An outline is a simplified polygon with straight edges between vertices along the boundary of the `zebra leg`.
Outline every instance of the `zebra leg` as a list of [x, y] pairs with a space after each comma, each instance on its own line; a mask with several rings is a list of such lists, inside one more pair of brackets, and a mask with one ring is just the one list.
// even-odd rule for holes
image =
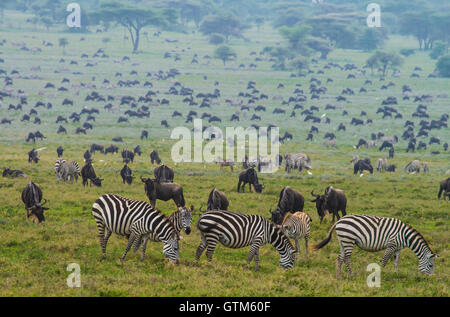
[[394, 254], [395, 253], [397, 252], [396, 247], [394, 244], [390, 243], [388, 243], [387, 248], [382, 260], [382, 267], [384, 267], [386, 266], [388, 262]]
[[197, 249], [196, 252], [196, 260], [198, 261], [199, 259], [206, 247], [207, 246], [205, 237], [204, 236], [203, 231], [201, 234], [201, 240], [200, 244]]
[[147, 243], [149, 239], [148, 237], [144, 237], [143, 239], [142, 248], [141, 260], [143, 261], [145, 257], [146, 247]]
[[106, 249], [107, 243], [112, 233], [112, 231], [111, 231], [107, 228], [106, 228], [104, 237], [103, 238], [103, 242], [102, 249], [103, 257], [106, 258]]
[[[105, 235], [105, 227], [103, 224], [99, 223], [97, 223], [98, 235], [100, 244], [102, 251], [102, 259], [106, 259], [106, 244], [104, 239]], [[28, 211], [27, 212], [28, 214]], [[28, 220], [28, 217], [27, 218]]]
[[348, 272], [350, 276], [353, 276], [353, 273], [351, 269], [350, 262], [353, 249], [354, 245], [354, 243], [350, 243], [352, 244], [345, 245], [341, 246], [342, 249], [341, 254], [342, 258], [343, 256], [343, 260], [346, 265]]
[[212, 261], [212, 257], [216, 247], [217, 243], [217, 239], [214, 238], [207, 241], [206, 252], [206, 254], [208, 261]]
[[247, 268], [249, 268], [249, 266], [254, 257], [255, 259], [255, 271], [258, 271], [259, 269], [259, 251], [260, 243], [256, 242], [258, 243], [253, 243], [251, 248], [249, 254], [247, 261]]
[[131, 233], [129, 238], [128, 243], [123, 255], [120, 260], [121, 260], [122, 264], [127, 254], [134, 242], [138, 237], [135, 233]]
[[336, 266], [336, 276], [339, 278], [341, 275], [341, 267], [344, 260], [344, 249], [342, 243], [341, 245], [341, 249], [337, 259]]
[[305, 257], [308, 257], [308, 249], [309, 235], [306, 235], [304, 239], [305, 239]]
[[299, 256], [300, 249], [299, 238], [300, 237], [296, 236], [294, 238], [296, 250], [297, 250], [295, 257], [296, 257], [296, 260], [298, 260]]

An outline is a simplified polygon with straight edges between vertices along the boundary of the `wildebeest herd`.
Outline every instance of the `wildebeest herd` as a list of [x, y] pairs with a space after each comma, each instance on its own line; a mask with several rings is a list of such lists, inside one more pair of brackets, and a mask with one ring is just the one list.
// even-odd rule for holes
[[[216, 86], [210, 92], [197, 91], [176, 79], [182, 73], [174, 67], [167, 71], [146, 72], [146, 81], [122, 79], [111, 85], [112, 78], [103, 80], [102, 86], [93, 78], [92, 83], [86, 82], [74, 83], [69, 87], [76, 97], [83, 89], [91, 90], [86, 96], [81, 110], [76, 112], [77, 102], [66, 96], [60, 104], [72, 114], [65, 116], [59, 114], [55, 122], [59, 125], [56, 134], [77, 134], [81, 138], [100, 129], [95, 126], [104, 114], [113, 116], [117, 125], [126, 125], [150, 119], [150, 110], [168, 107], [174, 98], [183, 98], [182, 102], [190, 107], [189, 111], [174, 111], [158, 124], [164, 132], [182, 118], [187, 124], [200, 117], [209, 123], [242, 122], [246, 119], [257, 122], [276, 117], [298, 121], [309, 126], [306, 142], [313, 142], [318, 133], [324, 133], [324, 147], [338, 147], [345, 138], [346, 131], [353, 127], [364, 127], [371, 131], [370, 137], [360, 137], [355, 149], [374, 149], [381, 153], [388, 150], [388, 158], [380, 157], [373, 166], [370, 158], [355, 155], [352, 159], [354, 175], [378, 172], [396, 172], [397, 166], [389, 163], [397, 153], [421, 151], [432, 147], [432, 155], [441, 155], [440, 151], [448, 152], [448, 144], [439, 135], [448, 125], [448, 115], [444, 114], [438, 119], [429, 121], [429, 103], [434, 99], [428, 95], [414, 95], [408, 86], [402, 87], [404, 100], [413, 96], [418, 105], [413, 112], [402, 114], [396, 105], [400, 102], [393, 96], [385, 97], [376, 113], [380, 120], [394, 118], [400, 121], [409, 114], [413, 119], [404, 121], [404, 132], [400, 137], [371, 129], [375, 118], [367, 118], [367, 112], [363, 111], [357, 116], [350, 118], [347, 106], [355, 92], [348, 87], [338, 96], [331, 95], [322, 79], [316, 78], [312, 69], [302, 81], [309, 81], [309, 87], [303, 87], [299, 82], [289, 96], [273, 95], [269, 103], [269, 97], [254, 80], [238, 82], [244, 87], [222, 103], [221, 96], [224, 91]], [[187, 208], [182, 185], [174, 182], [175, 170], [163, 163], [156, 149], [149, 154], [151, 164], [159, 164], [154, 170], [154, 178], [140, 176], [149, 203], [111, 194], [102, 195], [93, 203], [92, 211], [97, 227], [103, 257], [106, 257], [106, 245], [112, 233], [128, 237], [128, 243], [122, 261], [131, 247], [136, 251], [141, 247], [143, 259], [148, 240], [164, 242], [163, 253], [172, 262], [179, 263], [180, 233], [183, 229], [189, 234], [194, 207]], [[211, 189], [206, 205], [206, 210], [201, 210], [196, 227], [202, 237], [195, 255], [198, 260], [205, 250], [210, 261], [218, 243], [231, 248], [250, 246], [247, 264], [254, 260], [256, 270], [259, 266], [259, 248], [264, 244], [271, 243], [280, 254], [280, 264], [284, 269], [293, 267], [300, 247], [299, 238], [305, 238], [307, 252], [312, 218], [304, 209], [306, 199], [300, 192], [289, 186], [281, 188], [276, 210], [268, 210], [266, 217], [228, 211], [230, 204], [225, 192], [215, 188]], [[397, 268], [400, 249], [410, 247], [418, 257], [420, 272], [433, 274], [433, 260], [435, 256], [425, 240], [415, 229], [397, 219], [371, 216], [348, 214], [347, 198], [344, 191], [325, 183], [323, 192], [317, 193], [311, 188], [311, 202], [315, 203], [320, 222], [330, 213], [333, 217], [333, 225], [326, 239], [311, 248], [320, 249], [331, 240], [332, 231], [336, 230], [341, 249], [338, 259], [338, 272], [343, 262], [351, 273], [350, 258], [354, 245], [368, 251], [386, 250], [383, 265], [393, 256]], [[56, 150], [57, 158], [54, 168], [57, 181], [76, 183], [80, 175], [84, 186], [102, 186], [105, 180], [96, 171], [97, 166], [93, 156], [101, 154], [106, 158], [116, 154], [122, 157], [123, 169], [117, 171], [124, 184], [131, 185], [135, 176], [131, 167], [135, 159], [143, 153], [140, 146], [123, 147], [119, 155], [119, 145], [124, 142], [125, 136], [111, 135], [111, 145], [92, 143], [84, 153], [84, 166], [72, 160], [64, 160], [64, 147], [60, 144]], [[284, 171], [288, 174], [295, 171], [313, 174], [313, 164], [309, 154], [298, 152], [280, 155], [275, 162], [268, 162], [265, 157], [245, 158], [237, 180], [237, 192], [244, 192], [247, 184], [250, 192], [262, 193], [267, 187], [257, 175], [268, 165], [285, 163]], [[16, 105], [10, 104], [7, 111], [11, 113], [21, 112], [20, 124], [42, 124], [52, 108], [50, 92], [57, 83], [47, 83], [39, 94], [50, 101], [36, 101], [33, 106], [23, 91], [13, 89], [15, 78], [6, 74], [7, 89], [0, 91], [0, 100], [20, 100]], [[21, 193], [27, 216], [37, 222], [45, 222], [44, 211], [50, 207], [44, 197], [45, 189], [30, 181]], [[359, 76], [365, 75], [365, 69], [348, 64], [343, 66], [332, 62], [323, 65], [323, 71], [330, 69], [353, 72]], [[104, 90], [119, 87], [132, 87], [145, 88], [147, 92], [126, 95], [102, 94]], [[22, 140], [33, 145], [49, 138], [34, 128], [21, 135]], [[430, 163], [413, 160], [403, 168], [408, 173], [430, 172]], [[156, 209], [157, 200], [174, 201], [177, 210], [168, 217]], [[321, 107], [317, 105], [306, 106], [307, 101], [334, 97], [339, 104], [328, 103], [323, 109], [327, 112], [320, 116]], [[440, 181], [438, 198], [450, 199], [450, 177]], [[3, 177], [28, 177], [22, 171], [9, 168], [3, 170]], [[284, 144], [298, 140], [298, 135], [285, 131], [278, 139]], [[38, 165], [40, 148], [33, 148], [28, 154], [28, 162]], [[19, 124], [16, 120], [4, 117], [0, 122], [5, 129]], [[152, 81], [164, 81], [170, 84], [163, 92], [154, 88]], [[233, 169], [237, 165], [230, 161], [218, 160], [221, 168], [228, 166]], [[140, 141], [149, 139], [148, 130], [140, 130]], [[229, 120], [219, 111], [219, 106], [229, 108]], [[61, 85], [68, 85], [71, 79], [61, 80]], [[359, 94], [365, 94], [368, 90], [361, 86]], [[373, 86], [372, 81], [366, 81], [363, 86]], [[283, 90], [286, 86], [280, 83], [276, 89]], [[251, 126], [258, 130], [260, 126], [254, 122]], [[122, 73], [117, 72], [114, 77], [122, 77]], [[326, 84], [333, 82], [333, 78], [328, 78]], [[273, 110], [266, 104], [273, 103]], [[68, 64], [62, 58], [60, 64]], [[104, 107], [91, 106], [97, 103]], [[289, 239], [294, 239], [295, 247]]]
[[[351, 273], [350, 261], [351, 251], [355, 244], [367, 251], [387, 250], [383, 259], [383, 266], [393, 255], [396, 269], [398, 265], [398, 254], [402, 248], [409, 247], [419, 257], [419, 270], [429, 275], [433, 273], [433, 260], [437, 255], [432, 252], [425, 239], [413, 228], [397, 219], [362, 215], [347, 215], [347, 198], [343, 190], [328, 185], [322, 194], [316, 194], [313, 189], [310, 194], [315, 205], [321, 224], [325, 216], [332, 213], [334, 223], [327, 238], [318, 244], [308, 247], [312, 218], [309, 214], [304, 212], [305, 198], [301, 193], [287, 185], [280, 192], [276, 209], [268, 211], [267, 218], [228, 211], [230, 203], [226, 193], [215, 188], [211, 190], [206, 203], [206, 210], [199, 209], [199, 217], [196, 226], [202, 238], [196, 252], [196, 260], [206, 249], [206, 256], [210, 261], [218, 243], [231, 248], [251, 247], [247, 262], [247, 267], [254, 259], [255, 269], [259, 269], [259, 248], [266, 243], [272, 244], [280, 254], [280, 263], [283, 268], [294, 267], [295, 255], [300, 249], [299, 238], [305, 239], [305, 255], [309, 249], [316, 250], [321, 248], [331, 240], [331, 231], [336, 230], [341, 247], [341, 253], [338, 257], [338, 273], [343, 262]], [[136, 251], [142, 246], [141, 259], [144, 259], [147, 241], [164, 242], [163, 252], [166, 258], [175, 263], [179, 263], [179, 233], [183, 228], [188, 235], [191, 231], [191, 220], [195, 213], [194, 206], [187, 208], [182, 186], [174, 182], [175, 171], [163, 163], [154, 169], [154, 178], [140, 178], [144, 184], [144, 191], [150, 203], [129, 199], [118, 195], [108, 194], [103, 195], [94, 202], [92, 211], [97, 225], [103, 257], [106, 257], [106, 246], [109, 238], [112, 233], [128, 237], [128, 244], [122, 257], [122, 262], [131, 247]], [[74, 161], [67, 161], [58, 157], [55, 163], [54, 170], [58, 181], [77, 182], [78, 176], [82, 176], [84, 187], [89, 183], [100, 187], [102, 179], [97, 176], [94, 170], [92, 157], [89, 157], [82, 168]], [[47, 202], [40, 187], [31, 180], [22, 191], [22, 199], [29, 218], [36, 222], [45, 222], [44, 211], [50, 208], [44, 206]], [[257, 169], [253, 166], [248, 167], [248, 161], [242, 161], [243, 170], [238, 176], [238, 193], [242, 182], [260, 194], [265, 187], [259, 183]], [[311, 170], [311, 161], [305, 153], [285, 155], [286, 170], [294, 168], [301, 170], [306, 166]], [[156, 200], [168, 201], [172, 199], [178, 209], [172, 215], [166, 216], [156, 208]], [[131, 184], [133, 177], [128, 160], [120, 172], [124, 184]], [[450, 177], [440, 183], [438, 198], [442, 196], [450, 198]], [[3, 175], [12, 177], [25, 176], [20, 171], [4, 169]], [[370, 162], [353, 158], [356, 164], [363, 162], [370, 166]], [[289, 237], [295, 240], [295, 247], [291, 244]], [[405, 236], [404, 231], [411, 233]], [[417, 168], [417, 163], [411, 162]]]

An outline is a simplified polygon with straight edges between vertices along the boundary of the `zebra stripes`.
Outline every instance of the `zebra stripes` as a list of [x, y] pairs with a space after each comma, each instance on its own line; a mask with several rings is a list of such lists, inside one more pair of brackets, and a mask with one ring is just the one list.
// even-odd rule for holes
[[288, 237], [294, 239], [296, 249], [299, 253], [300, 250], [299, 239], [304, 238], [305, 240], [305, 254], [307, 257], [308, 251], [308, 245], [310, 230], [310, 224], [312, 221], [311, 217], [307, 214], [303, 212], [297, 212], [293, 214], [287, 213], [281, 225], [282, 230], [286, 233]]
[[438, 256], [432, 252], [426, 241], [420, 233], [410, 226], [395, 218], [382, 217], [363, 215], [346, 215], [336, 222], [331, 228], [326, 238], [321, 242], [313, 247], [313, 251], [319, 249], [326, 245], [331, 239], [332, 233], [335, 228], [337, 235], [341, 250], [337, 260], [337, 275], [341, 274], [341, 266], [344, 261], [346, 265], [349, 273], [352, 276], [352, 271], [350, 265], [350, 258], [355, 244], [365, 251], [375, 252], [382, 250], [386, 250], [382, 261], [383, 268], [392, 256], [394, 257], [394, 266], [396, 271], [398, 267], [399, 257], [400, 251], [404, 248], [408, 247], [415, 253], [419, 260], [419, 271], [431, 276], [434, 270], [434, 258]]
[[[189, 235], [191, 231], [190, 227], [192, 219], [192, 215], [191, 213], [194, 208], [191, 205], [191, 209], [187, 209], [184, 207], [179, 207], [177, 211], [171, 214], [168, 218], [173, 225], [177, 233], [180, 233], [183, 228], [186, 234]], [[155, 242], [161, 242], [159, 237], [153, 233], [148, 233], [143, 236], [134, 246], [134, 252], [136, 252], [142, 243], [142, 250], [141, 259], [144, 259], [145, 255], [146, 247], [148, 240]]]
[[174, 226], [166, 216], [146, 202], [129, 199], [115, 194], [106, 194], [99, 197], [94, 203], [92, 209], [92, 213], [96, 222], [99, 235], [100, 244], [102, 251], [103, 258], [106, 259], [106, 247], [108, 240], [112, 233], [125, 236], [129, 239], [127, 247], [121, 259], [123, 261], [130, 248], [133, 244], [138, 247], [142, 240], [143, 235], [151, 232], [154, 236], [164, 243], [163, 252], [167, 259], [173, 262], [178, 263], [179, 254], [178, 245], [179, 236]]
[[294, 266], [294, 254], [296, 251], [290, 242], [289, 238], [284, 234], [282, 230], [262, 217], [257, 215], [246, 215], [234, 212], [224, 211], [207, 211], [198, 218], [197, 227], [201, 234], [201, 242], [196, 251], [196, 260], [198, 260], [205, 249], [207, 258], [210, 262], [218, 241], [225, 246], [231, 248], [241, 248], [247, 246], [251, 246], [247, 262], [247, 267], [254, 258], [255, 260], [255, 270], [259, 270], [259, 248], [265, 244], [270, 243], [277, 249], [280, 254], [280, 263], [282, 267], [286, 269]]
[[54, 168], [58, 181], [62, 180], [67, 181], [68, 181], [70, 177], [72, 184], [73, 180], [77, 181], [79, 175], [81, 175], [81, 168], [77, 162], [76, 161], [72, 161], [68, 162], [66, 160], [62, 159], [57, 159], [55, 163]]

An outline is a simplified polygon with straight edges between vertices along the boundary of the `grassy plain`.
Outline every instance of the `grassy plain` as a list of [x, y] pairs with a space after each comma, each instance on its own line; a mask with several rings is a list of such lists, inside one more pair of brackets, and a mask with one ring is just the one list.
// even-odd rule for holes
[[[259, 32], [253, 29], [246, 32], [250, 42], [232, 40], [230, 44], [237, 52], [238, 59], [224, 67], [221, 61], [204, 58], [215, 50], [200, 34], [181, 34], [164, 32], [160, 37], [153, 37], [153, 29], [148, 30], [149, 40], [143, 39], [140, 55], [131, 55], [131, 44], [123, 39], [123, 29], [114, 29], [108, 33], [71, 34], [56, 30], [35, 30], [26, 26], [23, 15], [7, 10], [5, 24], [0, 30], [0, 38], [7, 41], [0, 49], [0, 56], [6, 60], [0, 67], [7, 71], [18, 70], [19, 74], [13, 75], [14, 85], [4, 88], [21, 89], [29, 96], [24, 112], [7, 110], [8, 104], [18, 104], [19, 98], [5, 98], [0, 108], [0, 118], [7, 117], [14, 120], [12, 125], [0, 125], [0, 168], [9, 167], [23, 170], [29, 177], [25, 179], [0, 178], [0, 296], [449, 296], [449, 202], [437, 200], [438, 183], [449, 169], [450, 155], [437, 145], [412, 153], [405, 153], [406, 144], [402, 139], [397, 147], [396, 157], [389, 162], [398, 166], [397, 173], [378, 173], [355, 177], [349, 159], [356, 153], [374, 160], [388, 156], [375, 148], [355, 150], [353, 146], [361, 137], [369, 139], [372, 132], [401, 136], [404, 121], [410, 118], [418, 103], [402, 100], [402, 85], [410, 85], [414, 93], [435, 95], [449, 92], [450, 79], [426, 78], [434, 69], [434, 63], [426, 53], [418, 52], [404, 61], [399, 78], [388, 76], [384, 82], [369, 74], [346, 80], [349, 73], [332, 68], [306, 77], [290, 78], [288, 72], [272, 71], [270, 61], [257, 62], [256, 70], [247, 68], [255, 59], [250, 53], [282, 41], [277, 32], [266, 26]], [[303, 245], [294, 269], [285, 272], [279, 265], [279, 255], [271, 245], [261, 248], [260, 272], [244, 269], [249, 248], [235, 250], [218, 247], [210, 264], [203, 255], [198, 263], [193, 256], [201, 238], [195, 226], [189, 236], [182, 234], [180, 266], [168, 266], [163, 259], [161, 244], [149, 243], [146, 261], [140, 262], [138, 254], [130, 253], [122, 266], [118, 260], [126, 245], [125, 238], [114, 236], [109, 241], [106, 261], [101, 261], [101, 253], [91, 207], [96, 198], [106, 192], [146, 201], [143, 185], [137, 177], [153, 175], [148, 153], [157, 148], [164, 162], [175, 168], [175, 181], [183, 186], [187, 205], [204, 206], [212, 186], [226, 192], [230, 200], [230, 210], [267, 216], [276, 205], [280, 190], [288, 184], [306, 197], [305, 211], [312, 215], [311, 243], [316, 243], [325, 237], [331, 225], [330, 217], [321, 226], [309, 194], [311, 190], [322, 191], [328, 185], [344, 189], [347, 195], [349, 213], [397, 217], [419, 230], [438, 254], [434, 275], [430, 277], [419, 274], [417, 257], [408, 249], [401, 253], [399, 272], [395, 273], [391, 262], [382, 271], [380, 288], [369, 288], [366, 283], [368, 263], [381, 263], [382, 252], [369, 253], [356, 249], [351, 260], [356, 277], [336, 279], [335, 263], [339, 248], [334, 235], [331, 244], [305, 258]], [[186, 115], [189, 110], [212, 112], [223, 120], [219, 127], [230, 126], [229, 118], [240, 106], [227, 106], [225, 99], [237, 99], [250, 80], [255, 80], [257, 89], [270, 96], [259, 103], [268, 107], [258, 125], [278, 124], [282, 133], [289, 131], [295, 138], [280, 147], [281, 154], [302, 151], [308, 153], [313, 161], [312, 175], [279, 171], [273, 174], [260, 174], [265, 186], [262, 194], [236, 192], [238, 169], [233, 172], [213, 164], [182, 163], [175, 166], [170, 159], [171, 146], [170, 133], [175, 126], [193, 126], [184, 122], [185, 118], [170, 118], [174, 109]], [[83, 188], [81, 184], [58, 183], [53, 170], [57, 145], [65, 146], [64, 158], [83, 162], [82, 154], [93, 142], [108, 146], [114, 136], [122, 136], [126, 142], [119, 149], [141, 145], [144, 153], [130, 165], [136, 178], [131, 186], [123, 185], [119, 173], [123, 165], [120, 155], [94, 155], [96, 172], [105, 180], [102, 188]], [[326, 112], [333, 124], [319, 124], [320, 132], [312, 143], [304, 141], [310, 126], [298, 113], [296, 118], [289, 118], [293, 106], [282, 106], [281, 101], [272, 99], [277, 94], [287, 100], [299, 83], [308, 95], [310, 76], [317, 77], [328, 90], [326, 95], [317, 101], [308, 100], [304, 106], [318, 105], [323, 114], [326, 103], [336, 104], [336, 98], [346, 86], [358, 91], [367, 78], [373, 81], [366, 94], [355, 94], [338, 110]], [[149, 90], [141, 84], [150, 80], [159, 98], [170, 98], [170, 105], [151, 107], [151, 119], [131, 119], [129, 123], [116, 124], [117, 118], [127, 109], [114, 100], [115, 112], [103, 111], [104, 103], [85, 102], [84, 97], [95, 89], [78, 87], [79, 82], [95, 84], [98, 92], [104, 96], [143, 95]], [[50, 208], [45, 225], [27, 223], [20, 193], [30, 179], [41, 186]], [[56, 116], [80, 111], [84, 106], [99, 108], [101, 112], [87, 136], [73, 134], [79, 123], [63, 124], [70, 133], [57, 136]], [[175, 81], [194, 89], [195, 93], [221, 91], [220, 104], [207, 108], [190, 107], [182, 102], [182, 97], [164, 94]], [[360, 51], [334, 50], [326, 62], [363, 65], [369, 54]], [[381, 119], [375, 112], [387, 96], [396, 96], [404, 119]], [[39, 100], [53, 103], [53, 110], [37, 108], [43, 124], [19, 121]], [[430, 162], [431, 174], [407, 175], [402, 168], [413, 159]], [[81, 268], [81, 288], [68, 288], [66, 266], [77, 262]], [[449, 111], [448, 99], [435, 99], [427, 106], [432, 120]], [[171, 80], [154, 80], [146, 77], [146, 72], [166, 71], [171, 68], [178, 68], [182, 74]], [[386, 47], [397, 51], [404, 47], [415, 47], [416, 43], [410, 38], [392, 37]], [[362, 127], [349, 126], [350, 118], [358, 116], [365, 109], [374, 124]], [[106, 77], [113, 85], [120, 79], [140, 80], [141, 85], [128, 88], [101, 86]], [[322, 148], [324, 132], [335, 132], [338, 138], [337, 149]], [[28, 132], [39, 130], [48, 137], [36, 145], [24, 143]], [[59, 87], [64, 76], [70, 79], [67, 93], [43, 88], [48, 81]], [[29, 165], [26, 153], [34, 147], [41, 148], [39, 164]], [[175, 210], [173, 202], [158, 202], [158, 208], [167, 214]], [[25, 42], [28, 47], [42, 47], [42, 52], [23, 51], [12, 42]], [[65, 56], [57, 44], [59, 37], [66, 37], [69, 42]], [[240, 127], [252, 125], [251, 114], [241, 114]], [[443, 140], [450, 141], [450, 131], [446, 130], [432, 131]], [[98, 48], [103, 48], [110, 58], [91, 58]], [[162, 58], [166, 51], [180, 55], [181, 61]], [[422, 67], [421, 78], [409, 78], [415, 66]], [[275, 107], [287, 108], [286, 115], [271, 115]], [[141, 129], [149, 130], [150, 140], [140, 141]], [[396, 86], [380, 91], [380, 86], [392, 80]], [[74, 100], [74, 106], [61, 106], [65, 97]], [[337, 127], [343, 121], [348, 131], [336, 133]], [[168, 119], [170, 129], [161, 128], [159, 122]], [[199, 55], [199, 64], [190, 64], [194, 53]], [[131, 56], [131, 62], [117, 63], [124, 56]], [[312, 70], [323, 69], [325, 62], [321, 61]], [[43, 47], [42, 40], [54, 43], [52, 47]], [[41, 72], [33, 72], [29, 68], [40, 65]], [[32, 74], [38, 75], [41, 79], [25, 79]], [[441, 150], [441, 155], [430, 155], [432, 150]], [[346, 117], [341, 116], [343, 108], [350, 112]], [[325, 84], [327, 77], [333, 78], [333, 83]], [[165, 39], [176, 39], [177, 43], [168, 43]], [[79, 65], [68, 65], [71, 60], [77, 61]], [[84, 53], [90, 55], [87, 59], [79, 57]], [[101, 40], [106, 37], [111, 39], [107, 44]], [[281, 81], [286, 88], [276, 88]], [[97, 66], [84, 67], [89, 62]], [[120, 71], [124, 77], [114, 77]], [[135, 69], [138, 75], [129, 75]]]

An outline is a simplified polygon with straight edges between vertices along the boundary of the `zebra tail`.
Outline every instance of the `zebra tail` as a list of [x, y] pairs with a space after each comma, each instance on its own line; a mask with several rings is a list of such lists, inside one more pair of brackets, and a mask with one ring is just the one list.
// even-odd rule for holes
[[330, 242], [330, 241], [332, 237], [333, 229], [334, 231], [336, 224], [339, 222], [336, 222], [330, 229], [328, 235], [324, 240], [319, 243], [315, 245], [312, 245], [308, 248], [310, 248], [310, 251], [316, 251], [319, 249], [320, 249]]

